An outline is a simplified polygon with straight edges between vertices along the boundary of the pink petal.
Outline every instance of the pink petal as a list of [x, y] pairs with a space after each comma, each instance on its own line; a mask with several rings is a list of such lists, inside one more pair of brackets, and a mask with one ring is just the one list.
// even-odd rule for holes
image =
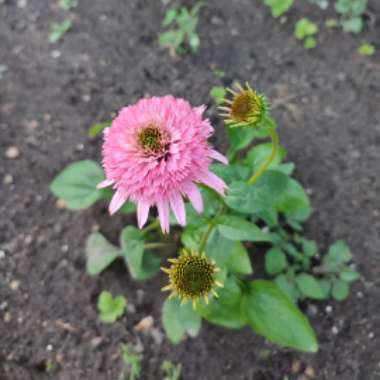
[[202, 182], [209, 187], [213, 189], [217, 192], [223, 196], [224, 196], [224, 192], [227, 187], [227, 186], [224, 181], [217, 176], [213, 173], [209, 171], [205, 171], [201, 173], [199, 177], [199, 181]]
[[213, 149], [211, 149], [209, 156], [210, 157], [224, 164], [228, 164], [228, 159], [223, 155], [217, 151]]
[[180, 225], [184, 226], [185, 224], [186, 226], [186, 214], [185, 207], [182, 196], [178, 193], [174, 193], [171, 198], [170, 201], [171, 208], [173, 209], [176, 218]]
[[205, 110], [206, 110], [206, 106], [204, 105], [200, 105], [202, 106], [195, 107], [194, 109], [196, 113], [200, 116], [202, 116]]
[[161, 201], [157, 203], [157, 205], [159, 216], [161, 227], [161, 228], [164, 233], [168, 233], [169, 231], [169, 206], [168, 202], [164, 201]]
[[203, 201], [201, 193], [197, 186], [194, 183], [190, 182], [186, 185], [185, 193], [188, 197], [194, 208], [198, 213], [202, 213], [203, 211]]
[[140, 230], [144, 226], [148, 218], [149, 214], [150, 204], [144, 201], [140, 201], [138, 202], [137, 213], [138, 223]]
[[121, 208], [121, 207], [126, 200], [127, 200], [123, 193], [120, 191], [116, 191], [116, 193], [114, 194], [109, 206], [109, 213], [112, 215]]
[[112, 185], [115, 181], [115, 180], [106, 179], [99, 183], [96, 187], [97, 189], [101, 189]]

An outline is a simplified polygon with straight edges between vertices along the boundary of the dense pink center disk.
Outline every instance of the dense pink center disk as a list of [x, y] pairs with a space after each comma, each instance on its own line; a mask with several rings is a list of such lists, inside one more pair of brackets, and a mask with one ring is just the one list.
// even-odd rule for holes
[[100, 187], [112, 185], [116, 191], [110, 205], [110, 213], [116, 212], [127, 199], [138, 204], [138, 219], [140, 228], [144, 225], [148, 217], [149, 207], [157, 205], [162, 228], [166, 233], [169, 229], [169, 211], [171, 207], [179, 223], [186, 224], [186, 217], [183, 196], [188, 197], [197, 211], [201, 212], [203, 207], [202, 198], [195, 183], [203, 183], [223, 195], [226, 186], [222, 180], [209, 171], [209, 166], [213, 158], [226, 163], [225, 157], [211, 148], [206, 141], [214, 131], [209, 122], [201, 118], [205, 107], [193, 108], [187, 101], [169, 96], [159, 98], [144, 99], [133, 105], [122, 109], [110, 128], [104, 131], [103, 162], [107, 180], [101, 183]]

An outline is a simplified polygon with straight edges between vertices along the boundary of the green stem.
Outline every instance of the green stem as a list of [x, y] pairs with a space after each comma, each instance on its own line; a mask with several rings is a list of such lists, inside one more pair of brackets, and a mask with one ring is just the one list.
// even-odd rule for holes
[[162, 249], [171, 248], [175, 246], [175, 245], [176, 244], [172, 243], [154, 242], [152, 243], [146, 243], [144, 246], [144, 248], [149, 249]]
[[160, 225], [160, 223], [158, 219], [157, 219], [148, 224], [144, 229], [143, 228], [141, 232], [144, 236], [145, 235], [151, 231], [157, 229]]
[[272, 140], [272, 150], [270, 155], [269, 156], [263, 163], [259, 168], [251, 177], [248, 181], [248, 184], [252, 185], [253, 184], [257, 181], [262, 174], [267, 170], [273, 161], [276, 157], [280, 144], [278, 135], [274, 127], [274, 123], [272, 120], [268, 119], [268, 121], [270, 125], [265, 126], [265, 127], [269, 133]]
[[[273, 119], [268, 116], [264, 121], [264, 127], [269, 133], [272, 140], [272, 150], [270, 155], [254, 174], [250, 178], [247, 183], [250, 185], [254, 184], [259, 178], [268, 168], [277, 155], [277, 152], [280, 146], [279, 138], [277, 133], [275, 129], [275, 123]], [[199, 245], [199, 252], [203, 252], [207, 243], [207, 241], [215, 225], [218, 218], [223, 215], [227, 208], [223, 198], [220, 197], [222, 205], [221, 206], [218, 213], [211, 221], [208, 225], [204, 234], [203, 235]]]

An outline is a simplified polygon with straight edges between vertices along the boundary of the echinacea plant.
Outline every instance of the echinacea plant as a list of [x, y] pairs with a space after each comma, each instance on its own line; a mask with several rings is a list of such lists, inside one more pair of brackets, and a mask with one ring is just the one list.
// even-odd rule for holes
[[[147, 279], [157, 274], [162, 261], [167, 258], [170, 265], [161, 267], [168, 276], [168, 282], [162, 289], [171, 292], [163, 307], [163, 325], [170, 340], [176, 344], [186, 335], [194, 337], [199, 333], [202, 319], [229, 328], [242, 328], [248, 324], [258, 334], [279, 345], [303, 351], [315, 352], [319, 349], [316, 336], [306, 317], [294, 302], [303, 295], [312, 297], [316, 293], [319, 299], [328, 297], [327, 282], [342, 281], [339, 277], [341, 268], [354, 274], [345, 283], [357, 279], [357, 273], [347, 267], [351, 258], [348, 251], [344, 261], [330, 271], [318, 255], [316, 244], [300, 236], [302, 224], [311, 214], [310, 201], [302, 186], [291, 176], [295, 165], [291, 163], [282, 163], [286, 153], [279, 143], [276, 123], [270, 113], [270, 102], [247, 84], [245, 88], [238, 85], [235, 90], [229, 89], [233, 97], [219, 101], [227, 127], [230, 148], [226, 157], [211, 147], [208, 141], [214, 130], [209, 121], [203, 117], [205, 106], [193, 107], [185, 100], [167, 96], [140, 100], [136, 104], [123, 108], [111, 124], [104, 124], [103, 163], [105, 178], [98, 164], [87, 160], [70, 165], [51, 184], [52, 191], [71, 209], [86, 208], [100, 199], [110, 199], [109, 212], [134, 213], [137, 207], [137, 228], [131, 225], [125, 226], [120, 236], [120, 247], [112, 245], [98, 232], [92, 233], [88, 240], [86, 249], [88, 273], [97, 275], [119, 257], [124, 260], [132, 277], [138, 280]], [[247, 246], [253, 247], [254, 259], [262, 252], [267, 251], [266, 264], [269, 275], [278, 275], [275, 282], [255, 278]], [[243, 158], [240, 152], [249, 146], [253, 140], [271, 137], [271, 143], [256, 144]], [[292, 280], [302, 289], [295, 295], [291, 290]], [[323, 271], [313, 272], [313, 268], [322, 265]], [[323, 279], [324, 273], [329, 273], [330, 280]], [[305, 247], [305, 255], [296, 247]]]

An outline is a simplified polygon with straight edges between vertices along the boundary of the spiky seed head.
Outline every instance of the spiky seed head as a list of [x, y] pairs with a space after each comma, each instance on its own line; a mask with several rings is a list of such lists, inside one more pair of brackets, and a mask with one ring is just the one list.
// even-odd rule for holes
[[208, 297], [210, 293], [218, 295], [214, 289], [218, 286], [222, 288], [223, 284], [216, 280], [216, 273], [220, 270], [213, 261], [209, 260], [204, 254], [199, 254], [194, 251], [188, 251], [184, 249], [181, 254], [177, 259], [168, 259], [171, 264], [169, 268], [162, 268], [163, 271], [169, 275], [169, 283], [170, 284], [161, 289], [164, 291], [171, 291], [169, 298], [176, 297], [180, 297], [182, 305], [188, 301], [192, 301], [194, 309], [201, 298], [204, 299], [205, 303], [208, 304]]
[[227, 89], [233, 95], [232, 99], [223, 99], [226, 105], [218, 108], [223, 112], [220, 116], [224, 117], [226, 123], [231, 127], [242, 127], [246, 126], [253, 127], [258, 127], [263, 119], [268, 114], [269, 106], [267, 99], [252, 89], [247, 82], [245, 89], [240, 84], [236, 85], [237, 90]]

